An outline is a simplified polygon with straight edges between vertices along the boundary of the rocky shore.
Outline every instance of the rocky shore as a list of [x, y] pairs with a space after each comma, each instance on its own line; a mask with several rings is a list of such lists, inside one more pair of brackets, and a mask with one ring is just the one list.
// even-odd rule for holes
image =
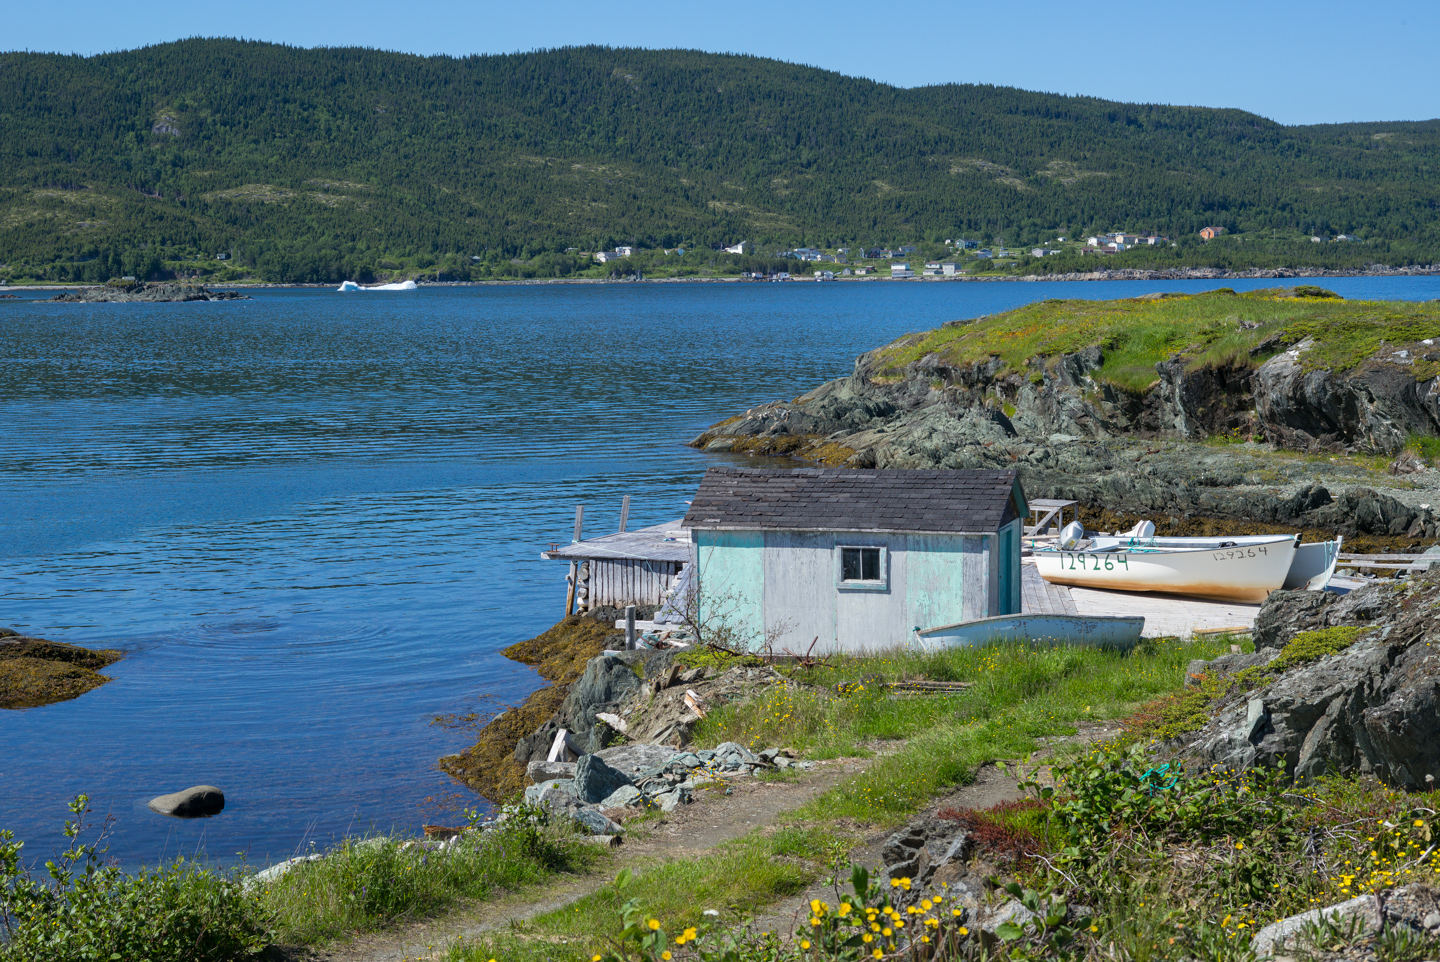
[[51, 301], [75, 303], [150, 302], [181, 302], [250, 299], [248, 295], [232, 290], [212, 291], [202, 285], [171, 283], [154, 283], [140, 282], [123, 284], [112, 282], [102, 287], [89, 287], [56, 295]]

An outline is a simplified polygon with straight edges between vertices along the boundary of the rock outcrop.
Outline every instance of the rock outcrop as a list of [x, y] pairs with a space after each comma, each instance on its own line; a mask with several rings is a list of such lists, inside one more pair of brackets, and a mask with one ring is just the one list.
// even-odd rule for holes
[[1372, 775], [1389, 784], [1410, 790], [1430, 787], [1440, 774], [1440, 571], [1434, 570], [1403, 581], [1372, 584], [1342, 597], [1299, 599], [1300, 592], [1276, 592], [1267, 602], [1257, 623], [1257, 643], [1269, 649], [1306, 640], [1299, 632], [1354, 628], [1356, 639], [1341, 651], [1299, 663], [1249, 690], [1234, 692], [1212, 708], [1212, 717], [1204, 727], [1183, 739], [1182, 755], [1195, 762], [1227, 768], [1282, 764], [1293, 777], [1305, 779], [1327, 774]]
[[9, 629], [0, 629], [0, 708], [18, 709], [37, 707], [75, 698], [110, 681], [100, 670], [121, 659], [122, 653], [116, 650], [97, 650], [20, 635]]
[[146, 302], [181, 302], [250, 299], [249, 295], [230, 290], [212, 291], [202, 285], [190, 284], [137, 282], [128, 284], [111, 283], [101, 287], [88, 287], [54, 296], [51, 301], [78, 303]]

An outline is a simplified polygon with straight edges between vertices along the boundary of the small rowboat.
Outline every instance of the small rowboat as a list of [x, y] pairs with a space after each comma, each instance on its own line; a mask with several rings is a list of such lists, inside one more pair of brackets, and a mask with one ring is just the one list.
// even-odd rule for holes
[[1144, 617], [1085, 616], [1037, 613], [1004, 615], [916, 630], [921, 645], [941, 647], [980, 647], [994, 643], [1014, 641], [1045, 645], [1079, 645], [1127, 650], [1140, 641], [1145, 621]]
[[1333, 576], [1339, 559], [1343, 538], [1338, 536], [1334, 541], [1320, 542], [1299, 545], [1293, 562], [1283, 586], [1287, 590], [1303, 589], [1314, 590], [1323, 590]]
[[1099, 537], [1079, 542], [1072, 548], [1037, 548], [1032, 552], [1038, 572], [1048, 583], [1101, 589], [1162, 592], [1225, 601], [1259, 603], [1272, 591], [1284, 587], [1295, 557], [1298, 538], [1294, 534], [1227, 538], [1153, 538]]

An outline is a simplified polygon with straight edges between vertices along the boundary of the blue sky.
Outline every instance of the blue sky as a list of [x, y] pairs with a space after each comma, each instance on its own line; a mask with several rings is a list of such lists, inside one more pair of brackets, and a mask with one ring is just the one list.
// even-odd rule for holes
[[493, 53], [592, 43], [739, 52], [788, 60], [904, 86], [946, 82], [978, 82], [1131, 101], [1238, 107], [1290, 124], [1440, 118], [1440, 84], [1432, 64], [1440, 30], [1440, 3], [1234, 0], [1087, 3], [1040, 0], [1025, 3], [939, 2], [893, 6], [840, 0], [827, 3], [516, 0], [512, 1], [378, 0], [245, 0], [241, 2], [70, 0], [63, 5], [5, 0], [0, 6], [0, 48], [89, 54], [196, 36], [239, 36], [303, 46], [362, 45], [425, 54]]

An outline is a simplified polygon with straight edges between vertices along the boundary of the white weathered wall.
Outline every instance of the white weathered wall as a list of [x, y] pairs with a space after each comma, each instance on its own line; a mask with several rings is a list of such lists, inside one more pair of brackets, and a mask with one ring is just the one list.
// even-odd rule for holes
[[[916, 627], [930, 627], [999, 614], [998, 577], [995, 536], [846, 534], [842, 532], [719, 532], [695, 530], [702, 611], [739, 629], [756, 649], [769, 637], [777, 653], [804, 653], [818, 636], [815, 651], [881, 649], [909, 642]], [[882, 590], [837, 586], [835, 550], [839, 545], [884, 547], [889, 586]]]

